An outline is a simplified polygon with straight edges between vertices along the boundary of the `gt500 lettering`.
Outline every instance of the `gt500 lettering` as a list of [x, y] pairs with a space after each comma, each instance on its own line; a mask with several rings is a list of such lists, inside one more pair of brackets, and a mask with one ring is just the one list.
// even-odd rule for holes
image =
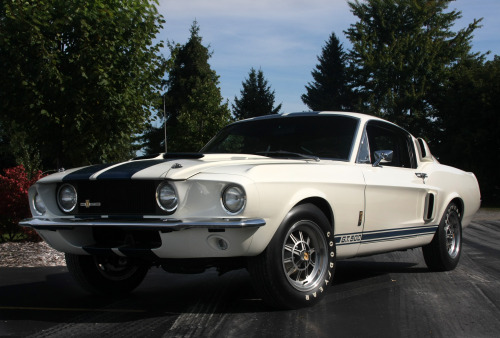
[[354, 235], [345, 235], [341, 236], [340, 243], [345, 243], [360, 242], [361, 240], [361, 234], [358, 234]]

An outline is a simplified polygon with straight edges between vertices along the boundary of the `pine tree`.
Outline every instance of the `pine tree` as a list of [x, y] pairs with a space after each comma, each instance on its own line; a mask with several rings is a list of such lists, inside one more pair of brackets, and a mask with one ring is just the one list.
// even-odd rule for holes
[[430, 1], [426, 0], [367, 0], [362, 2], [357, 0], [348, 2], [352, 12], [359, 19], [345, 32], [352, 43], [352, 48], [348, 56], [351, 67], [352, 85], [360, 99], [355, 110], [386, 118], [408, 129], [415, 134], [424, 135], [432, 131], [437, 112], [433, 106], [434, 96], [439, 93], [449, 74], [449, 70], [461, 59], [469, 56], [472, 33], [478, 26], [480, 20], [476, 20], [467, 27], [455, 33], [451, 29], [461, 14], [457, 11], [445, 12], [451, 0]]
[[[167, 119], [167, 152], [197, 152], [223, 127], [231, 121], [231, 116], [227, 102], [223, 102], [219, 87], [219, 76], [211, 68], [208, 62], [211, 55], [207, 47], [202, 44], [202, 38], [199, 34], [200, 29], [196, 21], [191, 25], [189, 41], [184, 45], [169, 45], [172, 57], [166, 82], [167, 91], [165, 95], [165, 108]], [[152, 145], [163, 139], [164, 129], [151, 127], [144, 138], [149, 151], [163, 151], [164, 147], [158, 144]]]
[[322, 54], [317, 58], [319, 63], [312, 72], [314, 82], [306, 84], [307, 93], [301, 96], [302, 101], [312, 110], [316, 111], [325, 110], [349, 110], [351, 107], [350, 101], [351, 97], [346, 72], [346, 55], [336, 35], [332, 33], [322, 50]]
[[275, 99], [275, 91], [271, 91], [271, 87], [265, 78], [262, 70], [260, 68], [258, 72], [253, 68], [251, 68], [248, 78], [242, 84], [243, 88], [240, 92], [240, 98], [235, 97], [232, 107], [234, 116], [238, 120], [265, 115], [278, 114], [283, 104], [280, 104], [276, 107], [274, 107]]

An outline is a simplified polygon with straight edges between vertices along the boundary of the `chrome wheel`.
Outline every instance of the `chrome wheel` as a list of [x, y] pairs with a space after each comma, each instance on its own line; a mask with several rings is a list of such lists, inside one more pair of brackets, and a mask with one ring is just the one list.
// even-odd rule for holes
[[311, 221], [300, 221], [293, 225], [289, 230], [283, 243], [282, 256], [282, 266], [288, 281], [295, 289], [302, 292], [306, 292], [316, 288], [324, 281], [328, 263], [328, 250], [326, 238], [318, 225]]
[[440, 222], [437, 230], [431, 242], [428, 244], [422, 247], [425, 261], [431, 271], [449, 271], [454, 269], [457, 265], [459, 261], [461, 253], [462, 236], [461, 215], [461, 211], [453, 201], [448, 206]]
[[257, 256], [248, 258], [248, 267], [256, 292], [268, 305], [282, 309], [296, 309], [313, 305], [323, 298], [331, 284], [336, 265], [336, 252], [333, 228], [324, 212], [310, 202], [296, 206], [286, 215], [271, 241], [263, 252]]
[[445, 222], [445, 226], [444, 228], [446, 236], [446, 245], [447, 251], [450, 257], [455, 258], [459, 254], [460, 248], [460, 238], [461, 234], [460, 229], [460, 221], [458, 217], [457, 213], [450, 213], [447, 218]]

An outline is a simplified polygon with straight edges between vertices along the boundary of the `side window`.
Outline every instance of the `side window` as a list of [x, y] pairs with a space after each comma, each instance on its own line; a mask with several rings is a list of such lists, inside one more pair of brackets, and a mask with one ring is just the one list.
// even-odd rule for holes
[[372, 164], [375, 158], [374, 153], [379, 150], [393, 150], [393, 157], [391, 162], [384, 164], [390, 166], [408, 168], [412, 168], [413, 157], [412, 148], [410, 148], [409, 137], [407, 133], [394, 126], [380, 122], [369, 122], [366, 128], [367, 137], [368, 137], [370, 159]]
[[372, 163], [371, 161], [370, 154], [370, 150], [367, 133], [364, 130], [363, 134], [358, 154], [356, 162], [359, 163], [368, 164]]

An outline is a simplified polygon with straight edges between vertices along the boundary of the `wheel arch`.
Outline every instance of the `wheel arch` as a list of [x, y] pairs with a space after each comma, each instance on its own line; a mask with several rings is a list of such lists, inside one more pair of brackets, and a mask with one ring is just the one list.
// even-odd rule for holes
[[446, 211], [446, 210], [450, 203], [454, 203], [456, 205], [460, 212], [460, 220], [462, 220], [464, 216], [464, 209], [465, 207], [463, 199], [458, 195], [454, 194], [454, 195], [449, 196], [444, 202], [441, 207], [442, 212], [441, 210], [438, 220], [440, 221]]
[[464, 202], [461, 197], [456, 197], [452, 199], [448, 204], [453, 203], [457, 206], [460, 212], [460, 220], [462, 220], [464, 215]]
[[334, 233], [335, 226], [334, 217], [333, 211], [330, 205], [324, 198], [318, 197], [310, 197], [305, 199], [304, 199], [297, 203], [294, 207], [299, 206], [297, 205], [307, 204], [309, 203], [314, 205], [320, 209], [322, 213], [326, 216]]
[[278, 214], [273, 215], [272, 220], [274, 219], [277, 222], [269, 223], [269, 226], [265, 226], [258, 229], [256, 233], [253, 237], [252, 242], [247, 252], [246, 256], [254, 256], [263, 252], [269, 244], [281, 225], [282, 225], [293, 212], [296, 207], [306, 204], [311, 204], [318, 208], [324, 215], [329, 223], [333, 234], [335, 234], [335, 219], [332, 207], [325, 198], [310, 194], [309, 196], [301, 196], [301, 198], [295, 199], [291, 199], [290, 203], [285, 206]]

